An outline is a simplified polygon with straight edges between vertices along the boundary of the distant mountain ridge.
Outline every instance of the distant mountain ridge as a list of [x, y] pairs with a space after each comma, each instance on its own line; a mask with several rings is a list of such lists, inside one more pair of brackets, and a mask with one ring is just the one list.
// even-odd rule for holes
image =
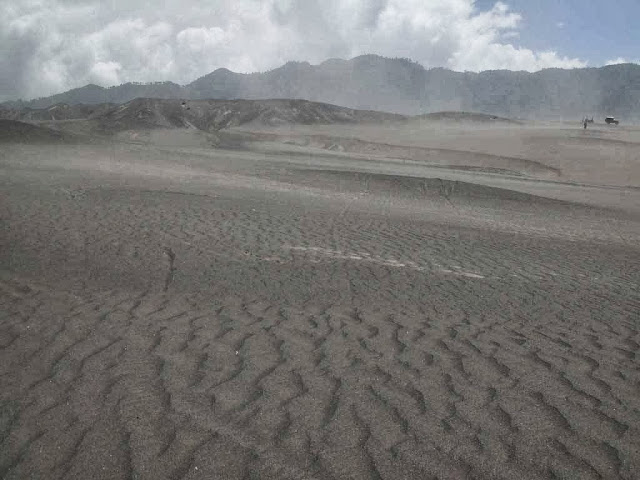
[[183, 86], [170, 82], [157, 82], [149, 84], [128, 83], [108, 88], [90, 85], [52, 96], [31, 101], [7, 102], [1, 105], [5, 108], [23, 108], [42, 109], [57, 104], [122, 104], [139, 97], [169, 99], [268, 99], [279, 98], [300, 99], [333, 104], [355, 109], [384, 111], [407, 115], [416, 115], [445, 110], [471, 111], [514, 118], [568, 118], [613, 115], [626, 120], [640, 120], [640, 65], [626, 64], [569, 70], [549, 69], [533, 73], [512, 71], [456, 72], [440, 68], [427, 70], [419, 64], [406, 59], [393, 59], [372, 55], [365, 55], [348, 60], [330, 59], [318, 65], [301, 62], [290, 62], [276, 69], [262, 73], [241, 74], [221, 68]]

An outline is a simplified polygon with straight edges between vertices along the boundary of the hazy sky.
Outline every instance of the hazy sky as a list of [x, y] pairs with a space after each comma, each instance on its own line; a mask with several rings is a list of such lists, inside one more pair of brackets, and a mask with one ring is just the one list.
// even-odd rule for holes
[[609, 62], [636, 61], [640, 35], [632, 24], [640, 15], [640, 2], [636, 0], [618, 0], [611, 2], [580, 0], [508, 0], [504, 2], [477, 0], [165, 0], [0, 0], [0, 100], [43, 96], [91, 83], [107, 86], [130, 81], [168, 80], [185, 84], [222, 66], [240, 72], [265, 71], [291, 60], [319, 63], [331, 57], [348, 58], [367, 53], [410, 58], [428, 67], [442, 66], [456, 70], [512, 69], [533, 71], [548, 67], [599, 66]]

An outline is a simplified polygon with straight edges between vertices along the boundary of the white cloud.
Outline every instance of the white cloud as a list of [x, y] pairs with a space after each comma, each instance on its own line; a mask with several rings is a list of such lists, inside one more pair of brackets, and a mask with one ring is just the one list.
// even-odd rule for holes
[[580, 68], [585, 62], [550, 51], [536, 51], [515, 45], [522, 17], [500, 1], [488, 11], [477, 10], [474, 0], [219, 0], [215, 2], [197, 2], [193, 0], [166, 0], [150, 8], [148, 2], [140, 0], [112, 0], [106, 3], [95, 0], [0, 0], [0, 42], [9, 53], [0, 57], [0, 99], [19, 96], [28, 97], [47, 95], [92, 82], [107, 85], [130, 81], [170, 80], [184, 84], [221, 66], [240, 72], [265, 71], [291, 60], [304, 60], [317, 63], [333, 57], [347, 58], [367, 53], [410, 58], [428, 67], [443, 66], [457, 70], [511, 69], [532, 71], [549, 67]]
[[556, 27], [560, 29], [564, 28], [565, 27], [565, 23], [561, 21], [560, 21], [556, 23]]
[[640, 64], [640, 60], [636, 59], [637, 60], [631, 60], [620, 57], [618, 57], [618, 58], [610, 60], [609, 60], [604, 64], [608, 66], [611, 65], [625, 64], [629, 63]]
[[112, 61], [104, 62], [101, 61], [94, 64], [90, 70], [89, 75], [93, 82], [98, 84], [109, 85], [117, 84], [119, 80], [119, 73], [122, 69], [122, 65], [120, 63]]

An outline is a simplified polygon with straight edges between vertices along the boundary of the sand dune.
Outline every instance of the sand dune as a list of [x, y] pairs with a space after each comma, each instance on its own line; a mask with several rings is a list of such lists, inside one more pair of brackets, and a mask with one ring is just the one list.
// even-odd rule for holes
[[509, 170], [515, 174], [522, 174], [543, 179], [602, 185], [623, 186], [640, 186], [640, 167], [637, 160], [640, 141], [640, 128], [632, 127], [621, 129], [598, 126], [583, 131], [579, 125], [572, 126], [556, 123], [537, 125], [514, 125], [452, 124], [448, 122], [415, 121], [405, 125], [394, 125], [382, 127], [374, 125], [355, 125], [345, 129], [335, 125], [290, 125], [275, 127], [265, 126], [251, 128], [252, 134], [265, 136], [259, 139], [291, 144], [373, 156], [380, 152], [380, 156], [412, 160], [433, 165], [447, 165], [455, 167], [488, 167]]
[[[622, 138], [621, 154], [602, 154], [603, 145], [568, 128], [564, 133], [534, 126], [446, 131], [417, 138], [413, 127], [343, 127], [327, 126], [222, 131], [216, 139], [191, 130], [173, 130], [175, 143], [142, 128], [106, 143], [61, 145], [2, 145], [0, 161], [0, 478], [86, 478], [459, 479], [637, 478], [640, 467], [640, 268], [640, 184], [633, 132]], [[571, 156], [579, 149], [586, 163], [603, 172], [600, 183]], [[551, 136], [561, 147], [555, 161], [543, 147]], [[326, 149], [327, 138], [344, 139], [344, 151]], [[432, 149], [429, 160], [397, 154]], [[397, 147], [373, 154], [373, 143]]]
[[454, 111], [444, 111], [440, 112], [435, 112], [417, 117], [426, 120], [445, 121], [462, 122], [474, 124], [475, 123], [508, 124], [522, 124], [522, 122], [511, 119], [498, 116], [479, 113]]

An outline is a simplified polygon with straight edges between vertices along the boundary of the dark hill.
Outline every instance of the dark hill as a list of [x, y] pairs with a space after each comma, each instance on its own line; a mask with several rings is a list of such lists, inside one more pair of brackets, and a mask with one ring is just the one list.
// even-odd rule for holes
[[44, 144], [71, 143], [75, 141], [75, 137], [67, 133], [54, 130], [44, 127], [30, 124], [13, 120], [0, 119], [0, 143], [40, 143]]
[[106, 133], [132, 129], [173, 128], [195, 128], [209, 132], [247, 124], [275, 126], [287, 124], [356, 123], [405, 121], [407, 117], [387, 113], [355, 110], [337, 106], [302, 100], [175, 100], [140, 98], [119, 106], [111, 108], [100, 115], [91, 118], [98, 130]]
[[117, 104], [66, 104], [62, 103], [41, 109], [26, 108], [0, 109], [0, 118], [29, 122], [85, 119], [100, 115], [117, 106]]

